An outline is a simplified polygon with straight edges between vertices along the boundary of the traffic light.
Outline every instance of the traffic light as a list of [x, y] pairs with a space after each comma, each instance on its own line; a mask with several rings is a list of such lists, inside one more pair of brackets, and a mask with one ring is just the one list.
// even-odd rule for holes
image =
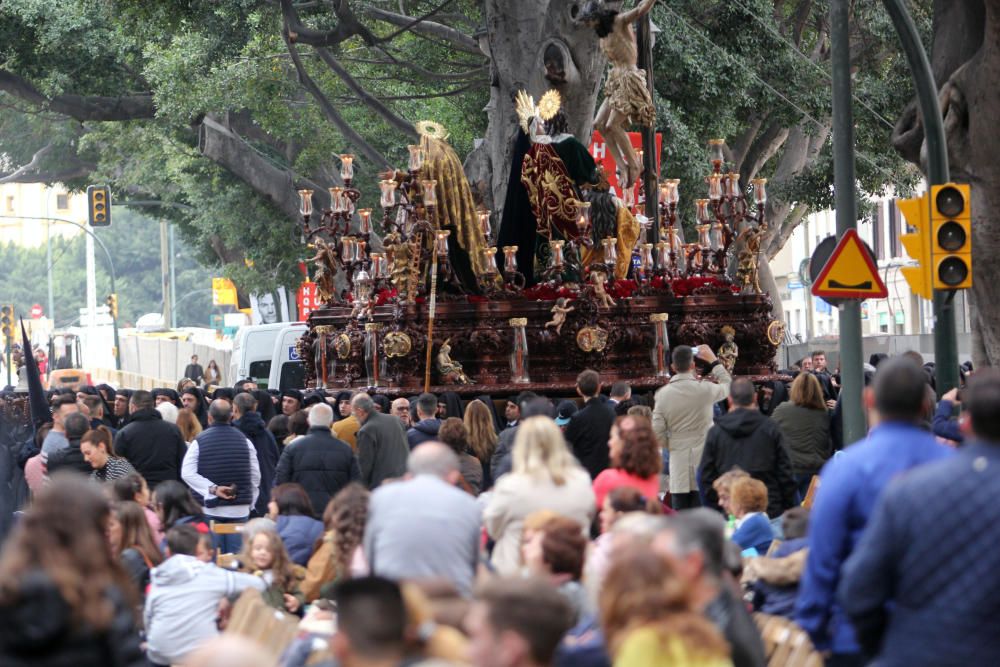
[[972, 286], [972, 246], [970, 198], [970, 185], [949, 183], [942, 185], [932, 186], [930, 194], [930, 211], [932, 232], [931, 251], [933, 271], [932, 284], [934, 289], [945, 290], [966, 289]]
[[113, 293], [106, 296], [106, 305], [108, 306], [111, 317], [116, 320], [118, 319], [118, 308], [117, 295]]
[[0, 330], [5, 338], [8, 342], [13, 338], [14, 330], [14, 309], [13, 305], [6, 304], [1, 306], [0, 307]]
[[89, 223], [91, 227], [106, 227], [111, 225], [111, 196], [109, 186], [102, 186], [92, 185], [87, 188]]
[[900, 270], [914, 293], [928, 300], [932, 298], [931, 262], [930, 227], [930, 212], [928, 198], [924, 196], [908, 199], [896, 199], [896, 205], [908, 224], [914, 231], [900, 235], [900, 239], [909, 256], [919, 264], [914, 267], [904, 267]]

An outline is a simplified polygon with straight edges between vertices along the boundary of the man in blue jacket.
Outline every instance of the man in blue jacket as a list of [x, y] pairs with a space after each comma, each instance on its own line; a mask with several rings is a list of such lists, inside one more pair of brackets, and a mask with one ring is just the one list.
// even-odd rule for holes
[[894, 477], [916, 466], [948, 456], [952, 451], [938, 443], [932, 434], [919, 428], [926, 394], [926, 373], [910, 359], [899, 357], [880, 364], [872, 389], [866, 390], [866, 401], [875, 414], [869, 417], [875, 425], [866, 437], [827, 463], [821, 473], [821, 484], [813, 505], [809, 535], [809, 552], [796, 606], [795, 620], [811, 637], [817, 649], [833, 653], [827, 665], [863, 665], [864, 661], [853, 628], [835, 597], [844, 563], [855, 549], [880, 495]]
[[867, 654], [879, 656], [875, 664], [915, 666], [1000, 665], [1000, 641], [996, 624], [1000, 598], [1000, 504], [996, 503], [1000, 492], [1000, 371], [986, 368], [973, 376], [966, 390], [963, 427], [970, 442], [954, 456], [919, 468], [892, 483], [883, 495], [854, 554], [845, 565], [839, 596], [857, 631], [859, 641]]

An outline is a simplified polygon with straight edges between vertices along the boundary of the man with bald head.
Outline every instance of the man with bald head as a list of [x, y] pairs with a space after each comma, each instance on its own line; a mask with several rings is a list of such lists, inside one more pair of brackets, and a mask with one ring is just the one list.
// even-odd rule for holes
[[[231, 424], [233, 407], [229, 401], [217, 399], [210, 404], [208, 416], [209, 426], [192, 441], [184, 457], [181, 469], [181, 477], [190, 488], [194, 497], [202, 505], [204, 517], [217, 523], [240, 523], [248, 520], [251, 507], [256, 503], [261, 477], [255, 446], [242, 432]], [[215, 535], [216, 547], [222, 549], [224, 553], [234, 553], [240, 550], [241, 535]]]
[[456, 487], [461, 478], [459, 459], [450, 447], [435, 441], [428, 441], [413, 450], [407, 460], [408, 479], [376, 488], [371, 497], [364, 541], [364, 552], [372, 565], [372, 574], [394, 579], [448, 579], [465, 596], [470, 596], [479, 554], [478, 548], [481, 525], [481, 512], [473, 496]]

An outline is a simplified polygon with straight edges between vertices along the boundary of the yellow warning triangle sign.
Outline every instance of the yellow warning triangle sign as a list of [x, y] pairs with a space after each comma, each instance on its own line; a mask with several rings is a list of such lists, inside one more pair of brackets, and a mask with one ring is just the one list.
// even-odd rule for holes
[[888, 294], [887, 288], [880, 277], [872, 254], [859, 237], [856, 230], [851, 229], [844, 234], [812, 286], [812, 295], [820, 297], [842, 299], [854, 299], [885, 298]]

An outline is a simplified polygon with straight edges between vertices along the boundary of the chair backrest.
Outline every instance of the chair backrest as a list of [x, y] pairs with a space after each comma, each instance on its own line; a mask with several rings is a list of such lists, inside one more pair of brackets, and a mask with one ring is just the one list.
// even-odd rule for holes
[[298, 618], [267, 605], [263, 600], [259, 591], [252, 589], [247, 589], [242, 593], [233, 607], [225, 633], [241, 636], [258, 642], [269, 663], [276, 664], [282, 654], [298, 633]]
[[811, 509], [813, 503], [820, 484], [820, 479], [819, 475], [813, 475], [807, 490], [806, 496], [802, 503], [802, 507], [806, 509]]
[[210, 521], [210, 529], [212, 533], [223, 535], [241, 534], [245, 530], [246, 523], [222, 523], [214, 521]]
[[824, 663], [822, 656], [815, 649], [808, 635], [791, 620], [778, 616], [755, 612], [753, 616], [763, 640], [768, 667], [823, 667]]

